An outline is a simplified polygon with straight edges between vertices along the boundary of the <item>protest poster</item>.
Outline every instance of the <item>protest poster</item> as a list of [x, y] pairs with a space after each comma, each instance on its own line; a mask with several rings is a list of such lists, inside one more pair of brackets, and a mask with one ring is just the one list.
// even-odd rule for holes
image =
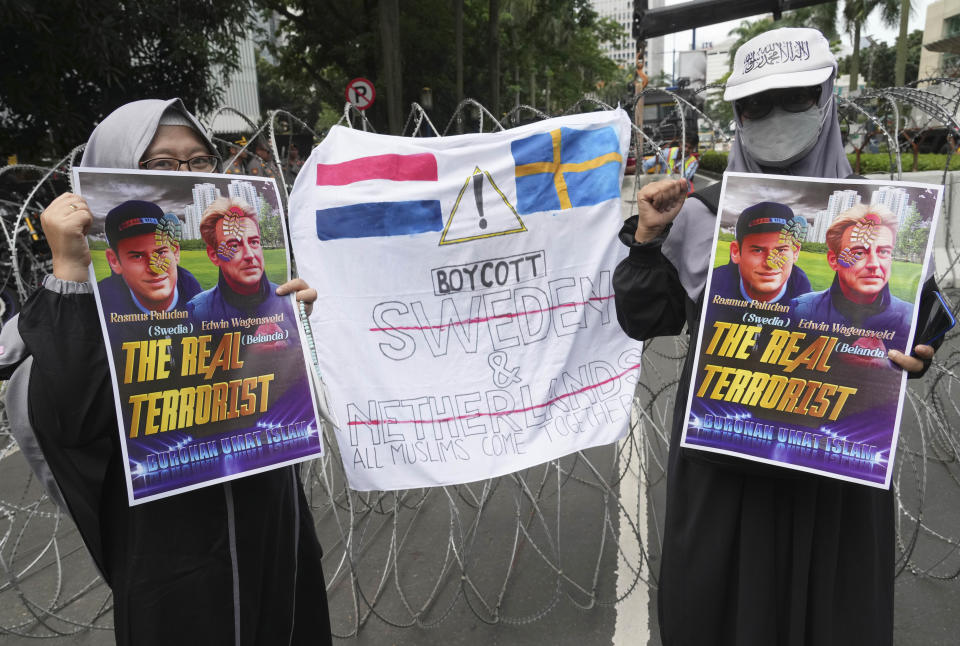
[[305, 353], [305, 336], [291, 296], [276, 296], [276, 285], [290, 279], [290, 261], [282, 207], [274, 179], [213, 174], [73, 168], [74, 185], [90, 207], [94, 220], [88, 234], [92, 262], [90, 268], [109, 361], [126, 474], [129, 504], [133, 505], [322, 455], [322, 445]]
[[942, 186], [883, 180], [832, 180], [735, 173], [724, 174], [712, 262], [705, 294], [682, 445], [883, 488], [890, 486], [907, 375], [887, 358], [888, 349], [909, 353], [914, 344], [916, 308], [930, 255], [942, 198]]
[[500, 132], [433, 138], [392, 137], [335, 126], [314, 151], [296, 180], [289, 206], [292, 242], [300, 273], [320, 293], [312, 319], [321, 376], [327, 386], [343, 464], [351, 487], [358, 490], [411, 488], [462, 483], [506, 474], [593, 446], [614, 442], [626, 433], [643, 346], [625, 336], [617, 323], [612, 288], [612, 272], [627, 250], [616, 238], [621, 224], [620, 191], [630, 134], [629, 117], [621, 110], [556, 118]]

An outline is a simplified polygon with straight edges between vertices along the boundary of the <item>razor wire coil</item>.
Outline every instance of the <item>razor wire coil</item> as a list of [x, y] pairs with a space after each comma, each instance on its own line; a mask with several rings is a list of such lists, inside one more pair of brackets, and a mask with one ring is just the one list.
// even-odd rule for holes
[[[486, 625], [533, 625], [560, 607], [587, 612], [616, 605], [657, 585], [655, 564], [660, 553], [660, 517], [641, 520], [650, 495], [664, 487], [671, 420], [687, 339], [675, 336], [645, 344], [628, 435], [615, 446], [592, 449], [487, 481], [427, 489], [363, 493], [348, 489], [331, 427], [323, 425], [328, 455], [300, 466], [308, 501], [322, 545], [333, 631], [338, 638], [355, 637], [374, 619], [394, 628], [433, 630], [465, 612]], [[8, 474], [0, 491], [0, 604], [0, 634], [42, 638], [66, 638], [86, 630], [112, 629], [110, 590], [96, 574], [73, 525], [51, 501], [18, 453], [0, 396], [0, 473]], [[927, 378], [912, 383], [905, 403], [903, 428], [893, 478], [896, 501], [897, 576], [919, 576], [945, 585], [960, 578], [960, 524], [929, 509], [931, 485], [960, 487], [960, 342], [960, 333], [951, 332], [938, 353]], [[0, 288], [15, 295], [14, 309], [37, 287], [50, 265], [26, 219], [38, 217], [46, 201], [59, 193], [81, 148], [76, 148], [51, 168], [31, 166], [0, 168], [0, 192], [9, 176], [24, 178], [20, 193], [0, 194], [0, 249], [11, 251], [0, 259]], [[895, 88], [840, 102], [840, 113], [850, 132], [880, 133], [888, 144], [891, 176], [902, 177], [899, 120], [903, 110], [919, 111], [960, 137], [960, 125], [925, 89]], [[518, 105], [500, 121], [477, 101], [465, 99], [440, 133], [421, 106], [413, 104], [403, 128], [407, 136], [446, 136], [454, 130], [488, 131], [550, 116], [533, 106]], [[250, 147], [259, 136], [266, 140], [283, 199], [290, 193], [280, 160], [280, 120], [316, 141], [319, 136], [295, 115], [277, 109], [261, 124], [250, 123]], [[670, 141], [656, 127], [649, 132], [634, 125], [631, 145], [636, 155], [661, 152]], [[686, 114], [707, 117], [692, 101], [670, 92], [680, 123], [680, 141], [687, 139]], [[364, 113], [347, 103], [340, 124], [373, 130]], [[597, 99], [585, 97], [565, 113], [612, 108]], [[960, 256], [952, 238], [947, 238], [948, 267], [938, 267], [941, 277], [952, 271]], [[627, 578], [609, 590], [611, 563], [621, 562]], [[533, 599], [517, 598], [517, 590], [531, 580], [540, 582]], [[625, 492], [640, 492], [635, 508], [623, 503]], [[953, 79], [941, 83], [955, 90], [960, 104], [960, 90]], [[231, 107], [213, 114], [236, 113]]]

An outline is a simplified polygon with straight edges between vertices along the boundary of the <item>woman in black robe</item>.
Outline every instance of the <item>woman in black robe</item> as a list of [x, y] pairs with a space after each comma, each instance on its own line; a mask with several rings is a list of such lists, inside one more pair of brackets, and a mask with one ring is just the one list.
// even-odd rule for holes
[[[40, 218], [53, 255], [53, 273], [4, 329], [3, 338], [10, 350], [0, 357], [0, 378], [11, 378], [7, 407], [13, 429], [32, 467], [55, 500], [73, 518], [94, 562], [113, 592], [117, 644], [194, 644], [219, 645], [330, 644], [331, 637], [320, 549], [296, 467], [281, 468], [132, 507], [128, 506], [118, 427], [106, 353], [92, 288], [86, 278], [90, 255], [85, 236], [93, 218], [81, 196], [66, 192], [49, 205]], [[82, 166], [137, 169], [156, 157], [177, 158], [180, 170], [189, 170], [193, 160], [218, 153], [201, 126], [178, 99], [137, 101], [118, 108], [95, 129], [85, 149]], [[298, 300], [314, 301], [317, 294], [298, 278], [278, 288], [278, 294], [296, 292]]]
[[[894, 561], [894, 501], [890, 491], [679, 447], [696, 345], [691, 339], [678, 390], [669, 447], [666, 510], [658, 596], [660, 630], [664, 646], [883, 646], [892, 644]], [[826, 39], [813, 29], [778, 29], [763, 34], [740, 46], [724, 98], [733, 101], [738, 130], [727, 170], [832, 178], [848, 177], [852, 172], [843, 151], [833, 90], [837, 66]], [[698, 330], [715, 222], [719, 186], [684, 202], [685, 186], [678, 180], [647, 185], [638, 196], [639, 216], [629, 219], [619, 235], [631, 252], [616, 270], [614, 282], [618, 320], [627, 334], [640, 340]], [[905, 370], [921, 374], [935, 352], [930, 346], [916, 346], [914, 358], [896, 352], [890, 358]], [[924, 289], [935, 288], [931, 279]]]

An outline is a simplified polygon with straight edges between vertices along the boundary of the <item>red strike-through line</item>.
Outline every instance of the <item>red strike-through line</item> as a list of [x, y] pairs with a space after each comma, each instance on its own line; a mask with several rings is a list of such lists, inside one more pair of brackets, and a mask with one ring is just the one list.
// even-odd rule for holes
[[413, 424], [440, 423], [458, 420], [476, 419], [482, 417], [489, 417], [510, 415], [529, 411], [546, 407], [558, 401], [596, 388], [619, 379], [630, 372], [640, 367], [639, 363], [628, 368], [622, 372], [608, 379], [553, 398], [542, 404], [512, 410], [487, 413], [474, 413], [467, 415], [455, 416], [431, 420], [384, 420], [356, 421], [348, 422], [348, 426], [353, 425], [371, 426], [385, 424]]
[[440, 329], [452, 326], [466, 325], [485, 322], [491, 320], [505, 318], [511, 318], [550, 311], [561, 308], [565, 308], [581, 306], [591, 302], [607, 300], [615, 297], [612, 295], [605, 297], [592, 297], [584, 302], [579, 302], [563, 303], [547, 308], [514, 313], [506, 313], [483, 318], [474, 318], [463, 321], [459, 321], [437, 325], [421, 326], [410, 326], [390, 327], [370, 328], [369, 331], [412, 330]]

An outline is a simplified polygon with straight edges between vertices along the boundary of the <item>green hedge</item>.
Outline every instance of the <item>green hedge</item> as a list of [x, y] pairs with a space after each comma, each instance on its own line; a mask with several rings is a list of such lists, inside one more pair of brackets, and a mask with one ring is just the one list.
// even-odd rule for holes
[[[912, 153], [904, 153], [901, 157], [902, 168], [904, 172], [919, 171], [942, 171], [946, 166], [947, 155], [942, 154], [918, 154], [916, 168], [914, 168], [914, 161]], [[863, 174], [891, 172], [891, 159], [885, 152], [876, 154], [860, 154], [860, 166], [858, 171], [855, 154], [849, 154], [848, 158], [854, 171]], [[705, 151], [702, 155], [700, 161], [700, 169], [716, 173], [723, 173], [726, 169], [728, 153], [715, 151]], [[960, 170], [960, 153], [953, 155], [950, 160], [950, 170]]]
[[[944, 154], [918, 154], [915, 167], [912, 153], [901, 153], [901, 164], [903, 172], [920, 171], [943, 171], [946, 167], [948, 157]], [[861, 154], [860, 159], [860, 170], [857, 171], [855, 155], [849, 154], [849, 159], [854, 171], [862, 174], [891, 172], [891, 158], [886, 154]], [[950, 170], [960, 170], [960, 154], [953, 154], [950, 160]], [[896, 162], [894, 157], [893, 162], [894, 170]]]
[[727, 152], [706, 151], [701, 154], [699, 167], [704, 170], [716, 173], [722, 173], [726, 170], [727, 162]]

